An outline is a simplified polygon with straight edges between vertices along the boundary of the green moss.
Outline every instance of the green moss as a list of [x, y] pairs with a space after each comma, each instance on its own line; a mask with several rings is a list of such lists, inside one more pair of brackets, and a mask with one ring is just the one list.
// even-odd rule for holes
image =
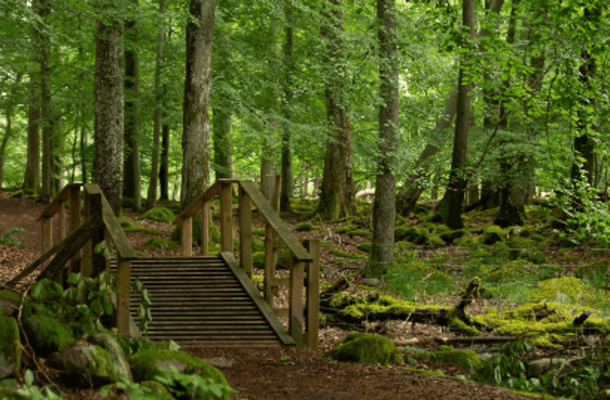
[[114, 367], [114, 364], [110, 355], [107, 350], [98, 345], [93, 346], [94, 351], [91, 351], [90, 354], [95, 363], [89, 363], [88, 367], [88, 371], [89, 376], [107, 376], [111, 381], [115, 382], [119, 380], [119, 377]]
[[502, 283], [524, 281], [530, 280], [539, 274], [539, 268], [524, 260], [516, 260], [510, 262], [502, 267], [484, 276], [483, 279], [485, 282], [496, 283]]
[[372, 244], [371, 242], [364, 242], [366, 243], [362, 243], [357, 246], [358, 250], [359, 250], [368, 254], [371, 250]]
[[[151, 380], [158, 375], [164, 376], [166, 372], [165, 368], [159, 366], [164, 364], [168, 366], [176, 362], [184, 366], [186, 374], [196, 374], [206, 379], [210, 379], [213, 383], [217, 383], [228, 386], [226, 379], [219, 370], [200, 359], [180, 351], [162, 350], [147, 350], [135, 354], [128, 359], [130, 363], [134, 377], [137, 381], [146, 381]], [[201, 397], [202, 400], [217, 398], [211, 394]], [[226, 400], [230, 400], [230, 396], [226, 391], [222, 399]]]
[[447, 363], [457, 366], [466, 373], [471, 374], [475, 373], [480, 368], [481, 363], [476, 353], [471, 350], [461, 350], [455, 349], [449, 346], [439, 346], [438, 349], [428, 353], [424, 353], [424, 357], [436, 362]]
[[469, 336], [479, 336], [483, 334], [480, 331], [468, 325], [460, 319], [454, 316], [450, 318], [449, 323], [449, 327], [452, 331]]
[[263, 237], [266, 235], [266, 231], [264, 228], [261, 228], [257, 229], [253, 229], [252, 232], [253, 237]]
[[425, 369], [411, 368], [408, 367], [404, 369], [407, 371], [414, 372], [416, 372], [426, 376], [438, 376], [443, 377], [444, 373], [440, 370], [427, 370]]
[[0, 299], [5, 300], [7, 300], [15, 304], [20, 304], [21, 300], [21, 294], [10, 290], [4, 289], [6, 290], [0, 290]]
[[430, 245], [439, 247], [444, 245], [446, 243], [445, 242], [439, 235], [435, 234], [430, 234], [428, 238], [427, 245]]
[[370, 364], [379, 364], [383, 365], [394, 364], [401, 364], [403, 360], [402, 355], [400, 351], [389, 338], [365, 333], [350, 333], [342, 344], [331, 350], [329, 354], [334, 359], [340, 361], [354, 362]]
[[30, 326], [35, 329], [31, 331], [27, 328], [31, 324], [24, 324], [31, 344], [34, 348], [42, 354], [54, 352], [67, 346], [74, 341], [69, 327], [56, 318], [44, 315], [33, 314], [28, 320], [32, 319], [34, 323]]
[[125, 232], [142, 232], [159, 235], [163, 234], [160, 231], [143, 227], [138, 226], [133, 220], [128, 217], [123, 215], [117, 218], [120, 222], [121, 226]]
[[580, 266], [576, 269], [574, 273], [576, 277], [580, 279], [599, 280], [608, 280], [608, 268], [610, 265], [610, 260], [604, 259], [600, 259], [590, 263]]
[[427, 244], [429, 236], [429, 231], [423, 227], [403, 225], [395, 228], [395, 235], [396, 241], [400, 241], [405, 240], [410, 242], [414, 244], [421, 245]]
[[145, 243], [144, 246], [148, 248], [160, 249], [169, 250], [173, 250], [178, 248], [178, 244], [176, 242], [169, 240], [165, 240], [153, 238], [149, 238]]
[[[440, 233], [440, 238], [444, 241], [449, 244], [453, 244], [455, 240], [463, 237], [465, 233], [465, 232], [464, 228], [459, 230], [452, 230]], [[438, 230], [437, 233], [439, 233]]]
[[352, 229], [354, 230], [350, 230], [346, 233], [351, 237], [357, 236], [364, 237], [369, 237], [371, 234], [371, 232], [367, 230], [363, 229]]
[[163, 207], [154, 207], [145, 212], [141, 217], [147, 219], [159, 222], [168, 223], [172, 222], [175, 218], [174, 213], [170, 209]]
[[164, 400], [176, 400], [175, 398], [168, 390], [165, 386], [159, 382], [154, 380], [151, 380], [142, 382], [142, 386], [149, 388], [151, 392], [156, 394]]
[[500, 227], [495, 225], [492, 225], [485, 228], [483, 234], [481, 241], [484, 244], [491, 245], [497, 242], [499, 242], [505, 239], [507, 235], [506, 231]]
[[591, 307], [602, 307], [608, 303], [603, 292], [592, 287], [584, 283], [576, 277], [563, 277], [548, 280], [541, 282], [537, 289], [529, 295], [529, 300], [533, 302], [545, 301], [556, 301], [562, 303], [568, 303], [570, 302]]
[[351, 259], [364, 259], [368, 257], [360, 254], [355, 254], [339, 250], [334, 249], [330, 249], [332, 250], [329, 250], [329, 254]]
[[19, 328], [17, 322], [17, 320], [11, 317], [4, 317], [0, 316], [0, 358], [2, 358], [9, 363], [14, 365], [13, 374], [16, 375], [20, 375], [22, 349]]
[[372, 320], [379, 319], [385, 319], [390, 314], [396, 318], [407, 318], [416, 310], [424, 310], [436, 313], [443, 311], [448, 312], [451, 308], [434, 305], [423, 305], [408, 301], [400, 300], [387, 296], [380, 296], [376, 302], [365, 302], [363, 297], [351, 297], [349, 302], [344, 299], [343, 304], [349, 304], [339, 311], [342, 316], [347, 318], [351, 317], [359, 321], [366, 316]]
[[311, 231], [313, 228], [313, 224], [310, 223], [310, 222], [307, 222], [299, 224], [295, 227], [296, 231]]

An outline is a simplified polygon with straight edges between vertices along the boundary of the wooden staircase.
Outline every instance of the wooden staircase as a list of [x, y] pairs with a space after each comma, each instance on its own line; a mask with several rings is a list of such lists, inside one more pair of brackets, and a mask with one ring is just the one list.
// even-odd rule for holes
[[[139, 279], [150, 292], [152, 304], [151, 311], [153, 320], [149, 327], [148, 338], [154, 341], [172, 340], [182, 345], [210, 345], [214, 346], [241, 345], [273, 345], [277, 344], [294, 345], [295, 343], [276, 318], [271, 309], [241, 271], [221, 256], [201, 257], [139, 258], [131, 261], [131, 280]], [[137, 294], [131, 294], [131, 314], [135, 316], [139, 302]]]

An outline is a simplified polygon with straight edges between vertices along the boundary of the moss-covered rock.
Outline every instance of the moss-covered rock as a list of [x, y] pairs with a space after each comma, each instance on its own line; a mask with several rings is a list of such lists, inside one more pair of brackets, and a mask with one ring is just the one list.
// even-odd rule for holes
[[367, 302], [363, 296], [351, 296], [341, 298], [341, 305], [338, 300], [335, 304], [330, 304], [336, 307], [344, 307], [338, 312], [342, 317], [349, 320], [360, 321], [366, 316], [371, 320], [386, 320], [390, 315], [398, 319], [406, 319], [410, 317], [415, 310], [423, 310], [433, 313], [448, 312], [452, 309], [448, 307], [433, 305], [423, 305], [408, 301], [401, 300], [386, 296], [381, 296], [374, 302]]
[[166, 240], [154, 238], [149, 238], [144, 244], [144, 246], [148, 248], [168, 250], [174, 250], [178, 248], [178, 244], [175, 242], [171, 240]]
[[0, 380], [15, 375], [19, 375], [21, 367], [21, 358], [22, 350], [20, 336], [17, 321], [13, 318], [0, 316]]
[[[197, 374], [205, 379], [209, 379], [213, 383], [218, 383], [228, 387], [228, 383], [222, 373], [216, 368], [211, 366], [200, 359], [180, 351], [162, 350], [147, 350], [135, 354], [129, 358], [134, 378], [138, 381], [146, 381], [151, 380], [158, 375], [163, 376], [167, 374], [167, 369], [171, 366], [175, 366], [179, 372], [187, 374]], [[218, 399], [211, 394], [196, 397], [202, 400], [207, 400]], [[221, 399], [230, 400], [230, 394], [226, 391]]]
[[427, 244], [429, 235], [429, 231], [423, 227], [403, 225], [395, 228], [395, 235], [396, 241], [400, 241], [405, 240], [418, 245], [423, 245]]
[[483, 244], [491, 245], [497, 242], [503, 241], [507, 235], [506, 231], [500, 227], [495, 225], [492, 225], [485, 228], [481, 240]]
[[54, 353], [48, 358], [49, 365], [57, 369], [66, 371], [67, 373], [64, 377], [64, 383], [70, 386], [78, 386], [82, 383], [89, 383], [98, 386], [118, 381], [119, 375], [116, 370], [111, 356], [105, 349], [98, 345], [92, 345], [86, 342], [82, 342], [63, 349], [60, 352]]
[[172, 222], [175, 218], [174, 213], [170, 209], [163, 207], [155, 207], [148, 210], [143, 214], [142, 213], [141, 218], [155, 221], [159, 222], [168, 223]]
[[67, 346], [73, 342], [72, 332], [69, 327], [55, 318], [48, 316], [35, 314], [23, 320], [23, 327], [28, 337], [29, 342], [37, 355], [44, 357]]
[[423, 357], [436, 362], [444, 363], [448, 363], [456, 366], [463, 370], [465, 373], [470, 374], [476, 373], [481, 364], [480, 360], [475, 352], [471, 350], [463, 350], [455, 349], [449, 346], [439, 346], [437, 349], [428, 353], [424, 353]]
[[113, 336], [107, 333], [100, 332], [96, 332], [87, 340], [91, 343], [99, 346], [108, 352], [116, 375], [120, 377], [122, 376], [126, 378], [131, 382], [133, 382], [130, 366], [123, 350], [121, 346]]
[[334, 359], [340, 361], [354, 362], [370, 364], [379, 364], [383, 365], [394, 364], [402, 364], [402, 355], [400, 351], [389, 338], [365, 333], [351, 333], [346, 338], [343, 343], [330, 351], [330, 356]]
[[21, 294], [10, 290], [0, 290], [0, 309], [1, 315], [7, 316], [17, 316], [17, 314], [21, 300]]
[[452, 230], [440, 233], [440, 238], [444, 241], [449, 244], [453, 244], [455, 240], [463, 237], [465, 233], [465, 229], [461, 229], [459, 230]]

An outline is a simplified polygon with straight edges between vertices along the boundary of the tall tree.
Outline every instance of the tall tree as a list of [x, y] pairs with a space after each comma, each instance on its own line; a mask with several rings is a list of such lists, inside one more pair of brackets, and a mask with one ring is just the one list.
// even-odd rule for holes
[[120, 215], [123, 177], [123, 90], [121, 41], [122, 43], [122, 22], [119, 18], [119, 0], [114, 0], [110, 2], [98, 1], [98, 11], [102, 17], [96, 21], [96, 46], [94, 84], [95, 105], [93, 181], [99, 185], [115, 213]]
[[396, 214], [396, 178], [392, 169], [395, 162], [397, 136], [399, 127], [399, 77], [396, 41], [396, 30], [395, 15], [396, 5], [395, 0], [377, 0], [378, 38], [380, 51], [379, 58], [380, 99], [379, 114], [379, 146], [380, 156], [377, 167], [376, 188], [373, 210], [373, 234], [371, 251], [367, 268], [367, 273], [374, 275], [381, 275], [393, 261], [394, 235], [394, 230]]
[[286, 19], [285, 42], [283, 47], [284, 67], [284, 77], [283, 81], [284, 93], [282, 104], [283, 121], [281, 151], [281, 173], [282, 181], [280, 201], [280, 205], [281, 211], [291, 211], [290, 199], [293, 195], [292, 156], [290, 145], [291, 131], [290, 123], [292, 118], [291, 111], [293, 97], [292, 78], [293, 72], [294, 33], [293, 29], [294, 17], [294, 11], [292, 5], [288, 2], [284, 2], [284, 11]]
[[[161, 134], [161, 114], [163, 105], [162, 100], [162, 84], [163, 48], [165, 37], [165, 25], [164, 21], [159, 24], [157, 32], [155, 70], [154, 82], [155, 104], [153, 122], [153, 147], [151, 165], [151, 172], [147, 198], [147, 208], [152, 208], [156, 206], [157, 198], [157, 189], [159, 178], [159, 153]], [[159, 0], [159, 15], [164, 19], [166, 0]]]
[[[140, 155], [138, 138], [139, 128], [139, 108], [138, 104], [140, 80], [139, 71], [138, 38], [139, 34], [135, 16], [125, 22], [125, 52], [124, 50], [125, 64], [124, 95], [125, 96], [124, 107], [124, 139], [123, 196], [133, 199], [133, 208], [137, 211], [141, 210], [141, 190]], [[138, 9], [138, 0], [133, 0], [134, 9]]]
[[27, 193], [38, 194], [40, 190], [40, 137], [39, 133], [40, 129], [39, 122], [40, 117], [39, 90], [38, 72], [33, 69], [30, 73], [30, 88], [28, 110], [27, 139], [27, 158], [24, 182], [24, 191]]
[[[460, 62], [458, 85], [458, 91], [457, 108], [455, 129], [453, 145], [453, 152], [449, 184], [443, 200], [446, 204], [447, 209], [446, 222], [447, 226], [453, 229], [459, 229], [463, 228], [462, 216], [462, 204], [467, 183], [466, 174], [466, 161], [468, 137], [468, 128], [470, 112], [470, 98], [469, 93], [472, 89], [472, 84], [465, 74], [468, 61], [468, 51]], [[475, 14], [475, 0], [463, 0], [462, 17], [463, 26], [471, 40], [474, 36]], [[466, 46], [470, 46], [470, 40], [466, 40]]]
[[186, 39], [186, 76], [184, 96], [182, 145], [183, 155], [181, 201], [184, 208], [194, 198], [210, 185], [210, 129], [209, 106], [212, 44], [214, 27], [214, 19], [216, 0], [190, 0], [190, 12], [191, 18], [187, 26]]
[[343, 40], [344, 29], [343, 10], [343, 0], [329, 0], [324, 15], [325, 20], [321, 35], [326, 39], [327, 45], [325, 83], [324, 91], [325, 95], [328, 130], [327, 145], [319, 204], [317, 210], [324, 218], [333, 220], [355, 213], [355, 190], [353, 176], [352, 131], [347, 98], [349, 87], [346, 70], [346, 55]]

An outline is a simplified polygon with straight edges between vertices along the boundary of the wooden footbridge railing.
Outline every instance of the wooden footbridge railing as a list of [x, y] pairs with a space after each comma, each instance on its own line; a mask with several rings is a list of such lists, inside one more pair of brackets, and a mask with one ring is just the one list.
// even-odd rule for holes
[[[42, 228], [43, 255], [9, 282], [7, 286], [13, 286], [40, 266], [44, 264], [44, 269], [37, 279], [50, 278], [62, 281], [65, 271], [81, 272], [85, 276], [96, 276], [110, 267], [109, 260], [101, 253], [94, 252], [94, 246], [101, 242], [111, 240], [116, 250], [118, 280], [121, 287], [118, 297], [116, 316], [116, 326], [120, 335], [129, 335], [129, 322], [130, 274], [131, 260], [136, 259], [136, 255], [114, 213], [98, 185], [92, 184], [69, 184], [63, 188], [55, 199], [46, 207], [41, 216]], [[53, 247], [53, 218], [57, 214], [61, 240]], [[67, 235], [65, 220], [65, 204], [69, 204], [70, 233]], [[81, 188], [84, 193], [84, 222], [81, 222]], [[55, 254], [53, 260], [47, 261]]]
[[[158, 309], [158, 316], [174, 315], [166, 321], [161, 321], [157, 328], [160, 339], [166, 337], [168, 328], [196, 330], [204, 340], [219, 332], [227, 337], [232, 334], [222, 329], [241, 323], [243, 327], [232, 332], [235, 340], [246, 339], [248, 335], [262, 343], [268, 343], [269, 333], [263, 329], [272, 329], [282, 343], [317, 348], [319, 312], [319, 243], [315, 241], [300, 242], [252, 182], [237, 180], [220, 180], [213, 185], [176, 218], [174, 223], [181, 226], [183, 258], [175, 260], [138, 258], [106, 199], [96, 184], [68, 184], [45, 209], [40, 218], [42, 222], [43, 255], [8, 283], [12, 287], [42, 264], [44, 269], [37, 279], [50, 278], [61, 280], [65, 271], [81, 272], [85, 276], [94, 276], [110, 268], [110, 261], [104, 255], [94, 252], [94, 245], [103, 241], [113, 241], [116, 252], [116, 270], [121, 287], [117, 303], [116, 326], [120, 335], [129, 335], [130, 315], [130, 283], [133, 273], [150, 281], [159, 291], [160, 303], [169, 302], [172, 308]], [[256, 207], [266, 223], [265, 254], [264, 299], [251, 283], [253, 266], [252, 251], [252, 204]], [[220, 195], [221, 258], [206, 257], [209, 251], [210, 200]], [[202, 257], [192, 257], [192, 217], [199, 212], [203, 214]], [[234, 258], [232, 188], [233, 183], [239, 188], [239, 263]], [[289, 278], [276, 278], [276, 254], [279, 247], [289, 248], [291, 258]], [[289, 309], [274, 308], [274, 288], [286, 284], [289, 289]], [[60, 241], [53, 246], [53, 222], [56, 215], [59, 225]], [[288, 317], [289, 336], [283, 331], [275, 315]], [[182, 288], [162, 283], [168, 278], [172, 283], [186, 281]], [[206, 301], [214, 301], [219, 308], [211, 311]], [[242, 315], [231, 315], [228, 310], [245, 310]], [[188, 309], [176, 320], [175, 314], [180, 312], [181, 307]], [[69, 234], [66, 225], [66, 204], [68, 206]], [[153, 294], [153, 328], [155, 321], [155, 299]], [[185, 303], [184, 297], [193, 296]]]
[[[175, 220], [174, 224], [181, 226], [182, 250], [183, 256], [192, 256], [193, 217], [200, 211], [202, 215], [202, 236], [201, 251], [203, 256], [209, 255], [210, 231], [210, 203], [215, 197], [220, 196], [220, 248], [222, 256], [235, 264], [233, 242], [233, 206], [232, 202], [233, 184], [237, 185], [239, 193], [238, 207], [239, 233], [239, 266], [251, 279], [253, 268], [252, 237], [252, 205], [254, 205], [266, 223], [264, 274], [264, 298], [276, 315], [288, 317], [289, 333], [294, 339], [297, 345], [317, 349], [319, 316], [319, 242], [311, 240], [301, 243], [295, 236], [287, 224], [283, 222], [271, 204], [251, 181], [237, 180], [219, 180], [204, 193], [193, 201]], [[290, 251], [290, 261], [289, 278], [276, 278], [277, 250], [283, 247]], [[274, 289], [279, 286], [289, 286], [289, 308], [274, 308]]]

